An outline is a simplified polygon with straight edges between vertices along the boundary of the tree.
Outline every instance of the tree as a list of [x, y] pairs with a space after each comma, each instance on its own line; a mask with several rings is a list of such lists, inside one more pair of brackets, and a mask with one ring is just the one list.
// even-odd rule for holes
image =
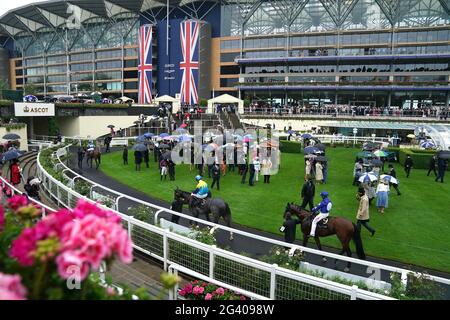
[[24, 87], [24, 95], [36, 95], [38, 91], [38, 87], [32, 84], [26, 84]]

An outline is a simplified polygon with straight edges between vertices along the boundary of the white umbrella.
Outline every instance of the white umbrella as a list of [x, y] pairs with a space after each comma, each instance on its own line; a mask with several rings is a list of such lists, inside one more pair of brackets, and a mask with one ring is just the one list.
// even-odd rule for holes
[[380, 180], [386, 180], [391, 183], [396, 184], [397, 184], [399, 183], [398, 179], [395, 178], [389, 175], [381, 175], [380, 178]]
[[40, 184], [41, 182], [39, 178], [35, 178], [31, 180], [30, 180], [29, 184], [32, 185]]
[[359, 182], [363, 183], [366, 182], [373, 182], [378, 180], [378, 177], [372, 172], [371, 172], [363, 174], [359, 179]]

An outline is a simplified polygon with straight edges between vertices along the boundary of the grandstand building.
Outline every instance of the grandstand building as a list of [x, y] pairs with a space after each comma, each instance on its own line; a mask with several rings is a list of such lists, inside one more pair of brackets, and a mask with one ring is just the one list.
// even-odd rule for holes
[[[278, 101], [283, 104], [321, 103], [366, 105], [377, 106], [448, 106], [450, 87], [450, 2], [446, 0], [239, 0], [208, 1], [171, 0], [57, 0], [35, 3], [11, 11], [0, 17], [0, 66], [10, 70], [0, 72], [3, 77], [8, 76], [12, 89], [23, 89], [32, 84], [41, 96], [100, 91], [106, 96], [127, 96], [143, 103], [150, 103], [149, 91], [152, 97], [166, 95], [179, 96], [183, 103], [193, 104], [221, 93], [227, 93], [243, 98]], [[150, 39], [151, 43], [146, 48], [146, 61], [141, 61], [139, 50], [142, 39]], [[152, 26], [145, 30], [153, 35], [149, 38], [141, 37], [142, 26]], [[138, 95], [146, 90], [147, 94]]]

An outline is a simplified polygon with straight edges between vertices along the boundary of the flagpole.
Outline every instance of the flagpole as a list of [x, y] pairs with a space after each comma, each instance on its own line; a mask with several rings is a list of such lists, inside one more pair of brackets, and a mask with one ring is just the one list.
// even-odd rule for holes
[[169, 4], [170, 6], [169, 0], [167, 0], [167, 13], [166, 20], [167, 18], [166, 24], [167, 22], [166, 29], [166, 55], [169, 55]]

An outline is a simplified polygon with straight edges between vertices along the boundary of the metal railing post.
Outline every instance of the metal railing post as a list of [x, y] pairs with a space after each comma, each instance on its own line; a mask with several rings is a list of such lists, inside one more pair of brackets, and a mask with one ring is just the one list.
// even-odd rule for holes
[[352, 287], [350, 299], [352, 300], [356, 300], [357, 296], [358, 288], [358, 286], [354, 285]]
[[271, 300], [275, 300], [276, 286], [276, 273], [278, 266], [277, 264], [273, 264], [271, 269], [270, 286], [270, 296], [269, 296]]
[[167, 229], [164, 229], [163, 238], [163, 256], [164, 266], [164, 270], [167, 271], [168, 263], [168, 255], [169, 257], [168, 250], [169, 250], [167, 232], [168, 232]]
[[215, 253], [216, 245], [214, 245], [210, 248], [209, 253], [209, 277], [213, 279], [214, 279], [214, 275], [215, 261]]

